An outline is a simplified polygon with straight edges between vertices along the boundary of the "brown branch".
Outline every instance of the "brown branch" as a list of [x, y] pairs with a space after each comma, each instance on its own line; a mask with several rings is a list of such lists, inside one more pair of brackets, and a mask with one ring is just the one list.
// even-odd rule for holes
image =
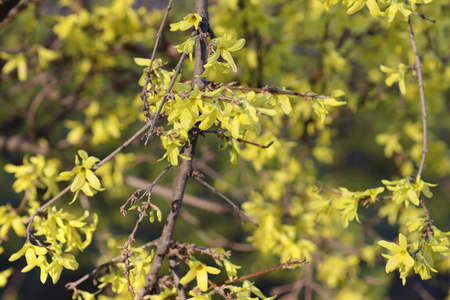
[[4, 149], [10, 152], [21, 152], [41, 154], [45, 155], [49, 153], [50, 149], [48, 146], [42, 146], [36, 143], [34, 143], [20, 136], [0, 136], [0, 149]]
[[162, 265], [163, 260], [170, 244], [172, 241], [172, 237], [177, 217], [178, 217], [182, 202], [187, 181], [192, 169], [192, 159], [194, 158], [195, 148], [198, 132], [190, 133], [191, 137], [191, 145], [184, 150], [183, 155], [190, 158], [187, 160], [182, 160], [176, 171], [177, 177], [175, 180], [175, 184], [173, 198], [171, 205], [171, 208], [167, 217], [154, 258], [152, 262], [151, 268], [145, 278], [146, 282], [138, 293], [138, 299], [143, 299], [144, 296], [154, 290], [156, 286], [159, 271]]
[[[161, 178], [168, 172], [172, 165], [170, 164], [164, 168], [164, 169], [152, 183], [149, 187], [146, 188], [142, 196], [148, 196], [148, 200], [140, 207], [140, 213], [138, 219], [135, 224], [135, 226], [129, 236], [127, 241], [123, 247], [122, 254], [122, 260], [125, 266], [124, 273], [127, 279], [128, 286], [128, 290], [132, 299], [135, 299], [135, 294], [133, 286], [131, 282], [130, 275], [130, 271], [132, 266], [130, 265], [132, 253], [129, 248], [132, 242], [135, 241], [135, 234], [143, 220], [146, 215], [147, 217], [147, 211], [151, 206], [151, 199], [152, 191], [154, 187]], [[132, 195], [130, 199], [136, 198], [136, 194], [142, 191], [139, 190]], [[128, 201], [121, 207], [121, 211], [125, 211], [125, 205], [130, 201], [126, 200]]]
[[196, 170], [192, 173], [192, 177], [193, 177], [199, 182], [208, 188], [214, 193], [229, 203], [238, 213], [241, 219], [241, 223], [243, 223], [243, 220], [246, 219], [251, 222], [254, 226], [258, 227], [258, 223], [256, 222], [250, 217], [240, 208], [230, 199], [220, 192], [219, 190], [212, 186], [202, 179], [202, 176], [200, 172]]
[[[105, 158], [97, 164], [98, 165], [92, 169], [95, 171], [103, 165], [110, 160], [120, 152], [127, 147], [143, 133], [150, 126], [150, 122], [148, 122], [130, 138]], [[69, 191], [72, 184], [70, 184], [63, 190], [58, 194], [36, 210], [25, 222], [26, 225], [28, 222], [27, 228], [25, 234], [27, 237], [30, 235], [30, 231], [31, 225], [35, 217], [48, 207], [54, 204], [55, 202]]]
[[[172, 241], [172, 237], [176, 222], [181, 206], [188, 178], [192, 172], [192, 161], [194, 157], [199, 131], [194, 129], [189, 132], [189, 136], [190, 144], [183, 151], [183, 155], [188, 157], [188, 160], [182, 160], [176, 171], [176, 175], [173, 198], [170, 211], [168, 215], [165, 223], [151, 268], [145, 279], [146, 282], [138, 293], [138, 300], [143, 299], [145, 295], [155, 290], [157, 282], [158, 274], [161, 268], [163, 260], [167, 252]], [[206, 46], [205, 42], [201, 39], [196, 39], [195, 52], [195, 64], [193, 84], [199, 87], [200, 90], [204, 90], [204, 81], [200, 76], [204, 71], [204, 65], [207, 59]], [[200, 25], [202, 31], [205, 33], [209, 25], [208, 6], [207, 0], [195, 0], [195, 12], [202, 17], [202, 21]], [[155, 124], [159, 117], [160, 112], [169, 93], [181, 68], [182, 63], [187, 55], [183, 52], [182, 58], [176, 68], [174, 76], [170, 85], [165, 94], [152, 123]], [[153, 133], [151, 128], [147, 135], [146, 144]]]
[[285, 262], [279, 265], [260, 271], [246, 275], [242, 276], [238, 276], [232, 279], [229, 279], [225, 281], [215, 284], [214, 283], [214, 287], [229, 284], [246, 280], [252, 278], [267, 274], [277, 270], [284, 269], [292, 269], [300, 265], [305, 265], [309, 263], [305, 258], [301, 259], [289, 259]]
[[426, 156], [428, 152], [428, 148], [427, 146], [428, 142], [427, 123], [427, 116], [425, 100], [424, 88], [422, 72], [422, 67], [417, 45], [414, 33], [410, 15], [408, 18], [408, 25], [411, 42], [415, 57], [415, 68], [417, 72], [418, 76], [418, 80], [420, 96], [420, 100], [422, 116], [423, 136], [423, 143], [422, 156], [417, 176], [421, 176], [424, 167]]
[[225, 299], [228, 300], [232, 300], [236, 298], [231, 297], [225, 293], [224, 289], [223, 288], [223, 287], [216, 286], [214, 289], [215, 292], [220, 295]]
[[315, 96], [319, 96], [316, 94], [311, 92], [303, 93], [304, 92], [287, 91], [281, 90], [276, 87], [270, 86], [266, 86], [262, 88], [257, 88], [251, 87], [234, 85], [236, 84], [234, 82], [227, 84], [225, 84], [217, 82], [209, 82], [210, 86], [214, 89], [223, 86], [229, 89], [233, 89], [245, 91], [253, 91], [261, 93], [280, 94], [295, 96], [299, 96], [308, 99]]
[[161, 23], [158, 31], [156, 35], [156, 40], [153, 49], [149, 65], [146, 71], [145, 82], [141, 92], [140, 96], [143, 102], [143, 110], [148, 113], [149, 112], [149, 108], [146, 100], [147, 96], [147, 88], [148, 84], [153, 80], [150, 76], [150, 75], [153, 71], [153, 62], [155, 58], [157, 49], [162, 33], [164, 27], [169, 13], [171, 9], [171, 7], [173, 0], [169, 0], [169, 2], [166, 9], [165, 14]]
[[153, 116], [153, 118], [151, 122], [151, 125], [149, 130], [144, 137], [145, 137], [145, 141], [144, 145], [147, 145], [149, 141], [152, 137], [154, 133], [156, 124], [158, 121], [160, 117], [161, 112], [164, 105], [167, 100], [170, 93], [175, 83], [177, 77], [181, 70], [181, 67], [187, 55], [184, 51], [176, 67], [171, 81], [156, 112]]
[[172, 275], [176, 284], [178, 292], [178, 298], [181, 300], [186, 300], [186, 293], [184, 287], [180, 282], [181, 276], [179, 270], [179, 263], [176, 259], [176, 256], [170, 256], [169, 259], [169, 264], [172, 271]]
[[[420, 96], [420, 100], [422, 116], [423, 138], [422, 158], [421, 159], [419, 169], [417, 173], [417, 177], [421, 177], [425, 162], [428, 151], [428, 139], [427, 120], [426, 103], [425, 99], [423, 78], [422, 71], [422, 66], [415, 37], [412, 25], [411, 17], [409, 15], [408, 20], [408, 27], [413, 50], [415, 57], [415, 68], [417, 72], [418, 76], [418, 80]], [[425, 202], [421, 197], [420, 199], [420, 203], [425, 212], [426, 218], [426, 230], [423, 236], [425, 240], [433, 236], [433, 231], [432, 227], [433, 221], [431, 218]]]
[[421, 199], [420, 197], [420, 204], [422, 207], [425, 213], [426, 221], [425, 220], [426, 225], [425, 227], [425, 231], [423, 234], [423, 239], [426, 240], [433, 236], [434, 232], [432, 227], [434, 220], [431, 218], [430, 213], [426, 206], [425, 202], [422, 197]]
[[10, 21], [15, 17], [22, 11], [26, 9], [31, 3], [38, 3], [42, 0], [26, 0], [19, 4], [20, 0], [6, 0], [0, 2], [0, 25], [3, 25]]
[[[231, 213], [232, 211], [229, 206], [216, 203], [210, 201], [206, 199], [191, 195], [192, 194], [185, 194], [183, 198], [183, 203], [198, 208], [208, 211], [219, 213]], [[144, 188], [150, 185], [149, 182], [136, 177], [125, 175], [124, 178], [124, 182], [136, 188]], [[167, 199], [172, 199], [173, 190], [172, 188], [161, 186], [155, 186], [153, 190], [154, 194], [161, 196]]]
[[[259, 147], [265, 149], [270, 147], [274, 142], [274, 141], [269, 142], [267, 145], [260, 144], [246, 140], [239, 138], [235, 139], [239, 142], [248, 144]], [[227, 138], [225, 139], [229, 140], [231, 139], [223, 134], [227, 131], [223, 129], [219, 129], [217, 130], [205, 130], [201, 132], [208, 133], [215, 133], [218, 137], [223, 138]]]
[[428, 21], [433, 22], [431, 23], [436, 23], [436, 20], [434, 20], [425, 16], [423, 13], [420, 13], [416, 11], [414, 11], [413, 14], [420, 17], [425, 20]]
[[[76, 290], [77, 286], [85, 281], [90, 278], [95, 278], [99, 276], [100, 276], [104, 275], [99, 273], [110, 265], [111, 265], [119, 261], [122, 257], [122, 255], [120, 255], [105, 263], [104, 263], [97, 267], [92, 271], [87, 274], [76, 281], [67, 283], [65, 286], [66, 289], [71, 290]], [[147, 243], [138, 247], [138, 248], [143, 249], [148, 248], [146, 247], [154, 246], [158, 244], [158, 240], [154, 240], [152, 241]]]
[[181, 249], [185, 249], [188, 253], [197, 252], [210, 256], [215, 259], [222, 259], [227, 258], [231, 256], [231, 252], [230, 251], [222, 252], [215, 252], [210, 249], [211, 248], [200, 247], [194, 244], [190, 244], [178, 242], [174, 242], [174, 244], [177, 248]]

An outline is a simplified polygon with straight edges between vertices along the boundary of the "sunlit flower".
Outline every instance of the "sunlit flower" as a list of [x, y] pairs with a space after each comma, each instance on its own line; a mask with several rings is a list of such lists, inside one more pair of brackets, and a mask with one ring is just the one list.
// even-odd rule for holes
[[383, 247], [391, 251], [391, 255], [382, 254], [385, 258], [389, 258], [385, 269], [387, 274], [397, 268], [401, 268], [405, 266], [408, 267], [412, 267], [414, 264], [414, 260], [408, 252], [406, 247], [408, 246], [406, 237], [400, 233], [399, 236], [399, 245], [390, 242], [384, 241], [379, 241], [378, 244]]

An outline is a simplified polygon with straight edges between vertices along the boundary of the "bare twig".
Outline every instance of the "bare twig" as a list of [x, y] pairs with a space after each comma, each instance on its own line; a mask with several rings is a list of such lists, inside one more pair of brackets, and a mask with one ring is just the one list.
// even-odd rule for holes
[[423, 234], [423, 238], [426, 240], [433, 236], [433, 230], [432, 226], [434, 221], [433, 220], [430, 215], [430, 213], [426, 206], [425, 202], [421, 197], [420, 199], [420, 204], [424, 210], [425, 214], [426, 221], [424, 222], [426, 223], [425, 227], [425, 231]]
[[148, 122], [140, 129], [130, 138], [124, 143], [121, 145], [114, 151], [101, 161], [98, 163], [96, 167], [94, 167], [94, 170], [96, 170], [113, 158], [119, 153], [129, 146], [134, 141], [151, 126], [151, 122]]
[[189, 253], [195, 252], [199, 252], [200, 254], [204, 254], [210, 256], [215, 259], [222, 259], [227, 258], [231, 256], [231, 252], [230, 251], [222, 252], [215, 252], [210, 249], [211, 248], [200, 247], [194, 244], [190, 244], [178, 242], [174, 242], [174, 244], [177, 248], [184, 249]]
[[[3, 1], [2, 5], [0, 8], [4, 11], [1, 11], [0, 16], [0, 25], [3, 25], [10, 21], [15, 17], [22, 11], [26, 9], [31, 3], [38, 3], [42, 0], [26, 0], [19, 4], [20, 0], [15, 1], [13, 0], [9, 0], [7, 1]], [[8, 9], [6, 7], [8, 3], [12, 3], [13, 7]]]
[[422, 156], [417, 176], [421, 176], [424, 167], [426, 156], [428, 152], [428, 148], [427, 145], [428, 141], [427, 126], [427, 116], [425, 100], [424, 88], [422, 72], [422, 67], [417, 45], [414, 33], [410, 15], [408, 18], [408, 25], [411, 42], [415, 57], [416, 65], [415, 63], [415, 68], [417, 72], [420, 96], [420, 100], [422, 115], [423, 137], [423, 143]]
[[[105, 158], [97, 164], [98, 165], [92, 169], [96, 170], [110, 160], [120, 152], [127, 147], [143, 133], [151, 124], [148, 122], [130, 138]], [[69, 191], [72, 184], [68, 186], [58, 194], [36, 210], [24, 223], [28, 224], [25, 234], [26, 236], [30, 236], [30, 231], [31, 225], [35, 217], [48, 207], [54, 204], [55, 202]]]
[[172, 271], [172, 274], [176, 284], [178, 292], [178, 298], [181, 300], [186, 300], [186, 293], [182, 284], [180, 284], [181, 274], [180, 276], [179, 267], [179, 263], [176, 259], [176, 256], [170, 256], [169, 259], [169, 264]]
[[48, 146], [43, 146], [28, 140], [20, 136], [0, 136], [0, 149], [4, 149], [11, 152], [19, 152], [34, 153], [41, 154], [45, 155], [49, 153], [50, 149]]
[[287, 91], [281, 90], [276, 87], [270, 86], [266, 86], [262, 88], [257, 88], [251, 87], [234, 85], [236, 84], [234, 82], [227, 84], [216, 82], [209, 82], [209, 83], [213, 88], [217, 88], [223, 86], [226, 88], [231, 89], [246, 91], [253, 91], [261, 93], [280, 94], [295, 96], [299, 96], [301, 97], [308, 98], [313, 96], [317, 96], [316, 94], [311, 92], [303, 93], [304, 92]]
[[146, 100], [147, 98], [147, 90], [148, 84], [153, 80], [150, 76], [153, 70], [153, 62], [155, 58], [157, 49], [162, 33], [164, 27], [170, 10], [172, 5], [173, 0], [169, 0], [169, 2], [166, 9], [165, 14], [161, 23], [158, 31], [156, 35], [156, 40], [153, 49], [149, 65], [146, 71], [145, 82], [141, 92], [140, 96], [143, 102], [143, 107], [144, 111], [148, 112], [149, 108]]
[[[71, 290], [75, 290], [77, 286], [85, 281], [90, 278], [95, 278], [99, 276], [102, 276], [101, 272], [109, 266], [121, 260], [122, 256], [123, 255], [120, 255], [107, 262], [100, 265], [90, 272], [76, 281], [67, 283], [65, 286], [66, 289]], [[139, 248], [144, 249], [148, 247], [154, 246], [158, 244], [158, 240], [154, 240], [138, 247]]]
[[149, 130], [144, 137], [145, 137], [145, 141], [144, 145], [147, 145], [149, 141], [153, 135], [155, 128], [156, 124], [160, 118], [160, 114], [164, 105], [168, 98], [169, 94], [173, 87], [177, 78], [179, 73], [180, 73], [181, 67], [187, 55], [184, 51], [176, 67], [171, 81], [156, 112], [153, 116], [151, 123], [150, 129]]
[[434, 20], [425, 16], [425, 15], [416, 11], [414, 11], [413, 14], [420, 17], [425, 20], [432, 22], [432, 23], [436, 23], [436, 20]]
[[[415, 67], [418, 77], [418, 81], [420, 96], [421, 111], [422, 113], [423, 140], [422, 157], [420, 163], [419, 169], [417, 173], [417, 177], [421, 177], [425, 162], [428, 151], [428, 142], [427, 117], [425, 96], [424, 91], [424, 87], [421, 62], [415, 37], [412, 24], [411, 18], [409, 15], [408, 20], [408, 25], [411, 42], [415, 57]], [[420, 203], [425, 212], [426, 218], [426, 226], [425, 231], [423, 234], [423, 239], [426, 240], [433, 236], [433, 231], [432, 227], [433, 221], [431, 218], [425, 202], [421, 197], [420, 199]]]
[[[260, 144], [246, 140], [239, 138], [235, 139], [239, 142], [248, 144], [259, 147], [265, 149], [270, 147], [274, 142], [274, 141], [269, 142], [267, 145]], [[205, 130], [201, 132], [210, 133], [215, 133], [218, 137], [222, 138], [231, 139], [223, 134], [227, 131], [223, 129], [219, 129], [217, 130]]]
[[[123, 247], [122, 254], [122, 261], [124, 262], [125, 266], [124, 272], [127, 278], [128, 290], [130, 294], [132, 299], [135, 299], [135, 295], [133, 286], [130, 279], [130, 275], [131, 265], [130, 266], [132, 252], [130, 251], [130, 247], [131, 243], [135, 240], [135, 234], [143, 220], [146, 215], [147, 217], [147, 211], [151, 206], [151, 199], [152, 191], [154, 187], [161, 178], [168, 172], [172, 165], [170, 164], [164, 168], [164, 169], [152, 183], [150, 186], [145, 189], [143, 196], [147, 195], [148, 199], [140, 208], [140, 213], [138, 219], [135, 224], [135, 226], [129, 236], [127, 241]], [[135, 197], [135, 193], [130, 198]], [[124, 207], [121, 207], [121, 210], [124, 210]]]
[[208, 188], [214, 193], [229, 203], [238, 213], [241, 218], [241, 222], [243, 223], [243, 219], [246, 219], [251, 222], [254, 226], [258, 227], [258, 223], [257, 223], [250, 217], [240, 208], [230, 199], [223, 194], [217, 189], [209, 184], [201, 178], [202, 176], [199, 171], [194, 171], [192, 175], [196, 180]]
[[279, 265], [260, 271], [246, 275], [242, 276], [238, 276], [232, 279], [229, 279], [225, 281], [215, 284], [214, 287], [217, 286], [221, 286], [225, 284], [229, 284], [246, 280], [252, 278], [256, 277], [273, 272], [274, 271], [282, 269], [292, 269], [300, 265], [305, 265], [309, 263], [305, 258], [302, 259], [289, 259], [285, 262]]
[[[185, 194], [183, 198], [183, 202], [188, 205], [199, 208], [204, 210], [213, 212], [218, 213], [230, 213], [234, 211], [227, 205], [216, 203], [203, 198], [198, 197], [191, 194]], [[124, 176], [124, 182], [136, 188], [144, 188], [150, 185], [151, 183], [142, 179], [128, 175]], [[173, 189], [169, 187], [161, 186], [155, 186], [153, 190], [154, 194], [161, 196], [167, 199], [171, 199], [173, 194]]]
[[232, 300], [235, 299], [226, 294], [223, 287], [216, 286], [214, 289], [214, 291], [223, 297], [224, 299], [228, 300]]

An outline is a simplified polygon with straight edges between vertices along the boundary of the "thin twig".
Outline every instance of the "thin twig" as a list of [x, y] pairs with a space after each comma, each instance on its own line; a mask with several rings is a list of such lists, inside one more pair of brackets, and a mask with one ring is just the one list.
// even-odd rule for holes
[[147, 145], [149, 141], [153, 135], [156, 124], [160, 118], [160, 114], [164, 105], [168, 98], [168, 96], [174, 85], [179, 73], [180, 73], [181, 67], [187, 55], [184, 51], [176, 67], [171, 81], [156, 112], [153, 116], [153, 117], [149, 131], [146, 133], [145, 137], [145, 141], [144, 145]]
[[223, 287], [216, 286], [214, 289], [214, 291], [220, 295], [225, 299], [227, 300], [231, 300], [236, 299], [229, 296], [230, 295], [225, 294], [225, 292], [223, 288]]
[[194, 244], [190, 244], [179, 242], [175, 242], [173, 243], [177, 248], [181, 249], [185, 249], [188, 253], [196, 252], [200, 252], [198, 253], [203, 254], [210, 256], [215, 259], [221, 259], [228, 258], [231, 256], [231, 252], [229, 251], [224, 252], [214, 251], [209, 248], [201, 247]]
[[[149, 187], [145, 189], [144, 195], [148, 195], [148, 199], [140, 208], [140, 213], [138, 219], [135, 224], [135, 226], [129, 236], [127, 241], [123, 247], [122, 254], [122, 260], [125, 265], [124, 274], [126, 275], [128, 286], [128, 290], [132, 299], [135, 299], [135, 295], [133, 286], [131, 282], [130, 275], [131, 266], [130, 264], [130, 260], [132, 253], [129, 248], [131, 244], [135, 239], [135, 234], [147, 213], [148, 208], [151, 207], [151, 199], [152, 191], [154, 187], [161, 178], [168, 172], [172, 165], [170, 164], [164, 168], [164, 169], [152, 183]], [[123, 206], [120, 210], [124, 210]]]
[[[239, 142], [249, 144], [261, 148], [265, 149], [270, 147], [274, 142], [274, 141], [269, 142], [267, 145], [260, 144], [242, 139], [240, 138], [235, 139]], [[201, 132], [208, 133], [215, 133], [218, 137], [231, 139], [223, 134], [228, 131], [223, 129], [219, 129], [217, 130], [205, 130]]]
[[214, 193], [229, 203], [238, 213], [241, 218], [241, 220], [242, 224], [244, 218], [251, 222], [254, 226], [258, 227], [259, 226], [257, 222], [256, 222], [250, 217], [240, 208], [230, 199], [223, 194], [217, 189], [209, 184], [201, 178], [202, 176], [200, 172], [195, 170], [191, 176], [193, 177], [199, 182], [208, 188]]
[[[99, 275], [100, 271], [109, 266], [119, 261], [122, 257], [122, 255], [121, 255], [114, 258], [107, 262], [100, 265], [93, 270], [76, 281], [67, 283], [64, 287], [69, 290], [75, 290], [77, 286], [85, 281], [90, 278], [95, 278]], [[159, 240], [157, 239], [140, 246], [137, 248], [144, 249], [153, 246], [157, 245]]]
[[97, 170], [99, 168], [118, 154], [126, 148], [144, 132], [151, 126], [151, 122], [147, 122], [143, 127], [136, 132], [133, 136], [120, 146], [114, 151], [101, 161], [98, 163], [96, 167], [94, 167], [94, 170]]
[[[143, 133], [150, 126], [150, 122], [148, 122], [131, 137], [114, 151], [101, 161], [92, 169], [95, 171], [127, 147]], [[72, 183], [68, 186], [58, 194], [36, 210], [25, 222], [25, 224], [29, 223], [28, 224], [25, 235], [29, 235], [32, 222], [36, 216], [48, 207], [54, 204], [55, 202], [69, 191], [72, 185]]]
[[247, 275], [234, 277], [233, 279], [229, 279], [225, 281], [215, 284], [215, 286], [221, 286], [227, 284], [231, 284], [233, 283], [242, 281], [259, 276], [264, 275], [277, 270], [282, 269], [292, 269], [300, 265], [304, 265], [309, 263], [305, 258], [301, 259], [289, 259], [285, 262], [279, 265], [260, 271], [253, 273]]
[[415, 63], [415, 68], [417, 72], [420, 96], [420, 100], [422, 116], [423, 136], [423, 143], [422, 156], [417, 176], [420, 177], [422, 173], [424, 167], [426, 156], [428, 152], [428, 148], [427, 145], [428, 141], [427, 126], [427, 116], [425, 100], [424, 88], [422, 72], [422, 67], [417, 45], [414, 33], [410, 15], [408, 18], [408, 25], [410, 37], [415, 57], [416, 65]]
[[178, 292], [178, 298], [181, 300], [186, 300], [186, 292], [183, 285], [180, 282], [181, 276], [179, 270], [179, 263], [176, 259], [176, 256], [170, 256], [169, 259], [169, 264], [172, 271], [172, 275], [176, 284]]
[[433, 236], [434, 232], [432, 227], [434, 220], [431, 218], [430, 213], [426, 206], [425, 202], [421, 197], [420, 200], [420, 204], [424, 210], [426, 219], [425, 224], [426, 222], [425, 228], [425, 232], [423, 233], [423, 237], [425, 241], [426, 240]]
[[434, 20], [425, 16], [425, 15], [416, 11], [414, 12], [413, 13], [413, 14], [420, 17], [425, 20], [429, 21], [433, 23], [436, 23], [436, 20]]
[[[183, 198], [183, 203], [190, 205], [194, 207], [213, 212], [217, 213], [224, 214], [232, 213], [233, 211], [228, 205], [224, 204], [216, 203], [203, 198], [198, 197], [191, 194], [185, 194]], [[128, 175], [124, 176], [124, 182], [129, 185], [133, 187], [140, 188], [144, 188], [152, 184], [142, 179]], [[159, 186], [155, 186], [153, 190], [154, 194], [161, 196], [171, 201], [173, 190], [171, 187]]]
[[[22, 11], [29, 7], [31, 3], [38, 3], [42, 1], [40, 0], [27, 0], [14, 7], [8, 12], [7, 11], [6, 15], [3, 15], [6, 12], [2, 12], [2, 17], [0, 19], [0, 25], [3, 25], [10, 21], [14, 18]], [[2, 9], [5, 9], [3, 6]]]
[[209, 82], [210, 85], [214, 88], [224, 86], [225, 88], [232, 89], [247, 91], [253, 91], [261, 93], [280, 94], [295, 96], [301, 96], [299, 97], [309, 98], [315, 96], [319, 96], [314, 93], [310, 92], [304, 93], [302, 92], [288, 91], [281, 90], [276, 87], [270, 86], [266, 86], [262, 88], [257, 88], [251, 87], [234, 85], [236, 84], [234, 82], [227, 84], [225, 84], [217, 82]]
[[143, 107], [144, 111], [148, 111], [149, 108], [146, 99], [147, 91], [147, 87], [149, 83], [150, 83], [152, 79], [150, 75], [153, 71], [153, 62], [155, 58], [157, 49], [162, 33], [164, 27], [168, 16], [171, 9], [171, 7], [173, 0], [169, 0], [169, 2], [166, 9], [165, 14], [161, 23], [158, 31], [156, 35], [156, 40], [153, 49], [149, 65], [146, 71], [145, 82], [141, 92], [140, 96], [143, 102]]

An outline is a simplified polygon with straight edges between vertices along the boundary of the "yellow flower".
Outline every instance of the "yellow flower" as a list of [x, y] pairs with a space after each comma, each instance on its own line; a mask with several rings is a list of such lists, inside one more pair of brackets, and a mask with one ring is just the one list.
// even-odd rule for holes
[[408, 244], [405, 236], [400, 233], [399, 236], [399, 245], [390, 242], [384, 241], [380, 241], [377, 243], [381, 246], [390, 250], [393, 255], [382, 254], [385, 258], [389, 258], [385, 269], [387, 274], [397, 268], [410, 267], [414, 266], [414, 260], [408, 252], [407, 249]]
[[176, 23], [170, 24], [170, 31], [175, 31], [179, 30], [184, 31], [194, 26], [197, 31], [198, 27], [198, 26], [202, 19], [202, 17], [197, 14], [188, 14], [188, 15], [184, 17], [182, 21]]
[[77, 155], [75, 159], [76, 165], [70, 172], [63, 172], [59, 175], [61, 180], [67, 180], [74, 176], [76, 176], [72, 184], [70, 189], [72, 192], [76, 192], [74, 197], [71, 203], [76, 200], [78, 196], [80, 191], [82, 191], [88, 196], [92, 196], [98, 191], [103, 191], [100, 181], [91, 169], [93, 168], [96, 162], [101, 160], [92, 156], [88, 156], [87, 152], [83, 150], [79, 150]]
[[213, 274], [219, 274], [220, 270], [216, 268], [208, 266], [205, 265], [198, 261], [190, 261], [189, 264], [190, 269], [188, 272], [180, 281], [181, 284], [186, 284], [190, 282], [196, 278], [198, 287], [203, 291], [207, 291], [208, 287], [208, 273]]
[[239, 50], [243, 47], [245, 43], [245, 39], [241, 39], [237, 40], [237, 38], [233, 35], [224, 34], [223, 37], [216, 38], [210, 43], [216, 46], [214, 52], [208, 59], [207, 63], [204, 67], [207, 69], [215, 64], [220, 56], [226, 61], [228, 62], [234, 72], [238, 71], [234, 61], [234, 60], [230, 53]]

